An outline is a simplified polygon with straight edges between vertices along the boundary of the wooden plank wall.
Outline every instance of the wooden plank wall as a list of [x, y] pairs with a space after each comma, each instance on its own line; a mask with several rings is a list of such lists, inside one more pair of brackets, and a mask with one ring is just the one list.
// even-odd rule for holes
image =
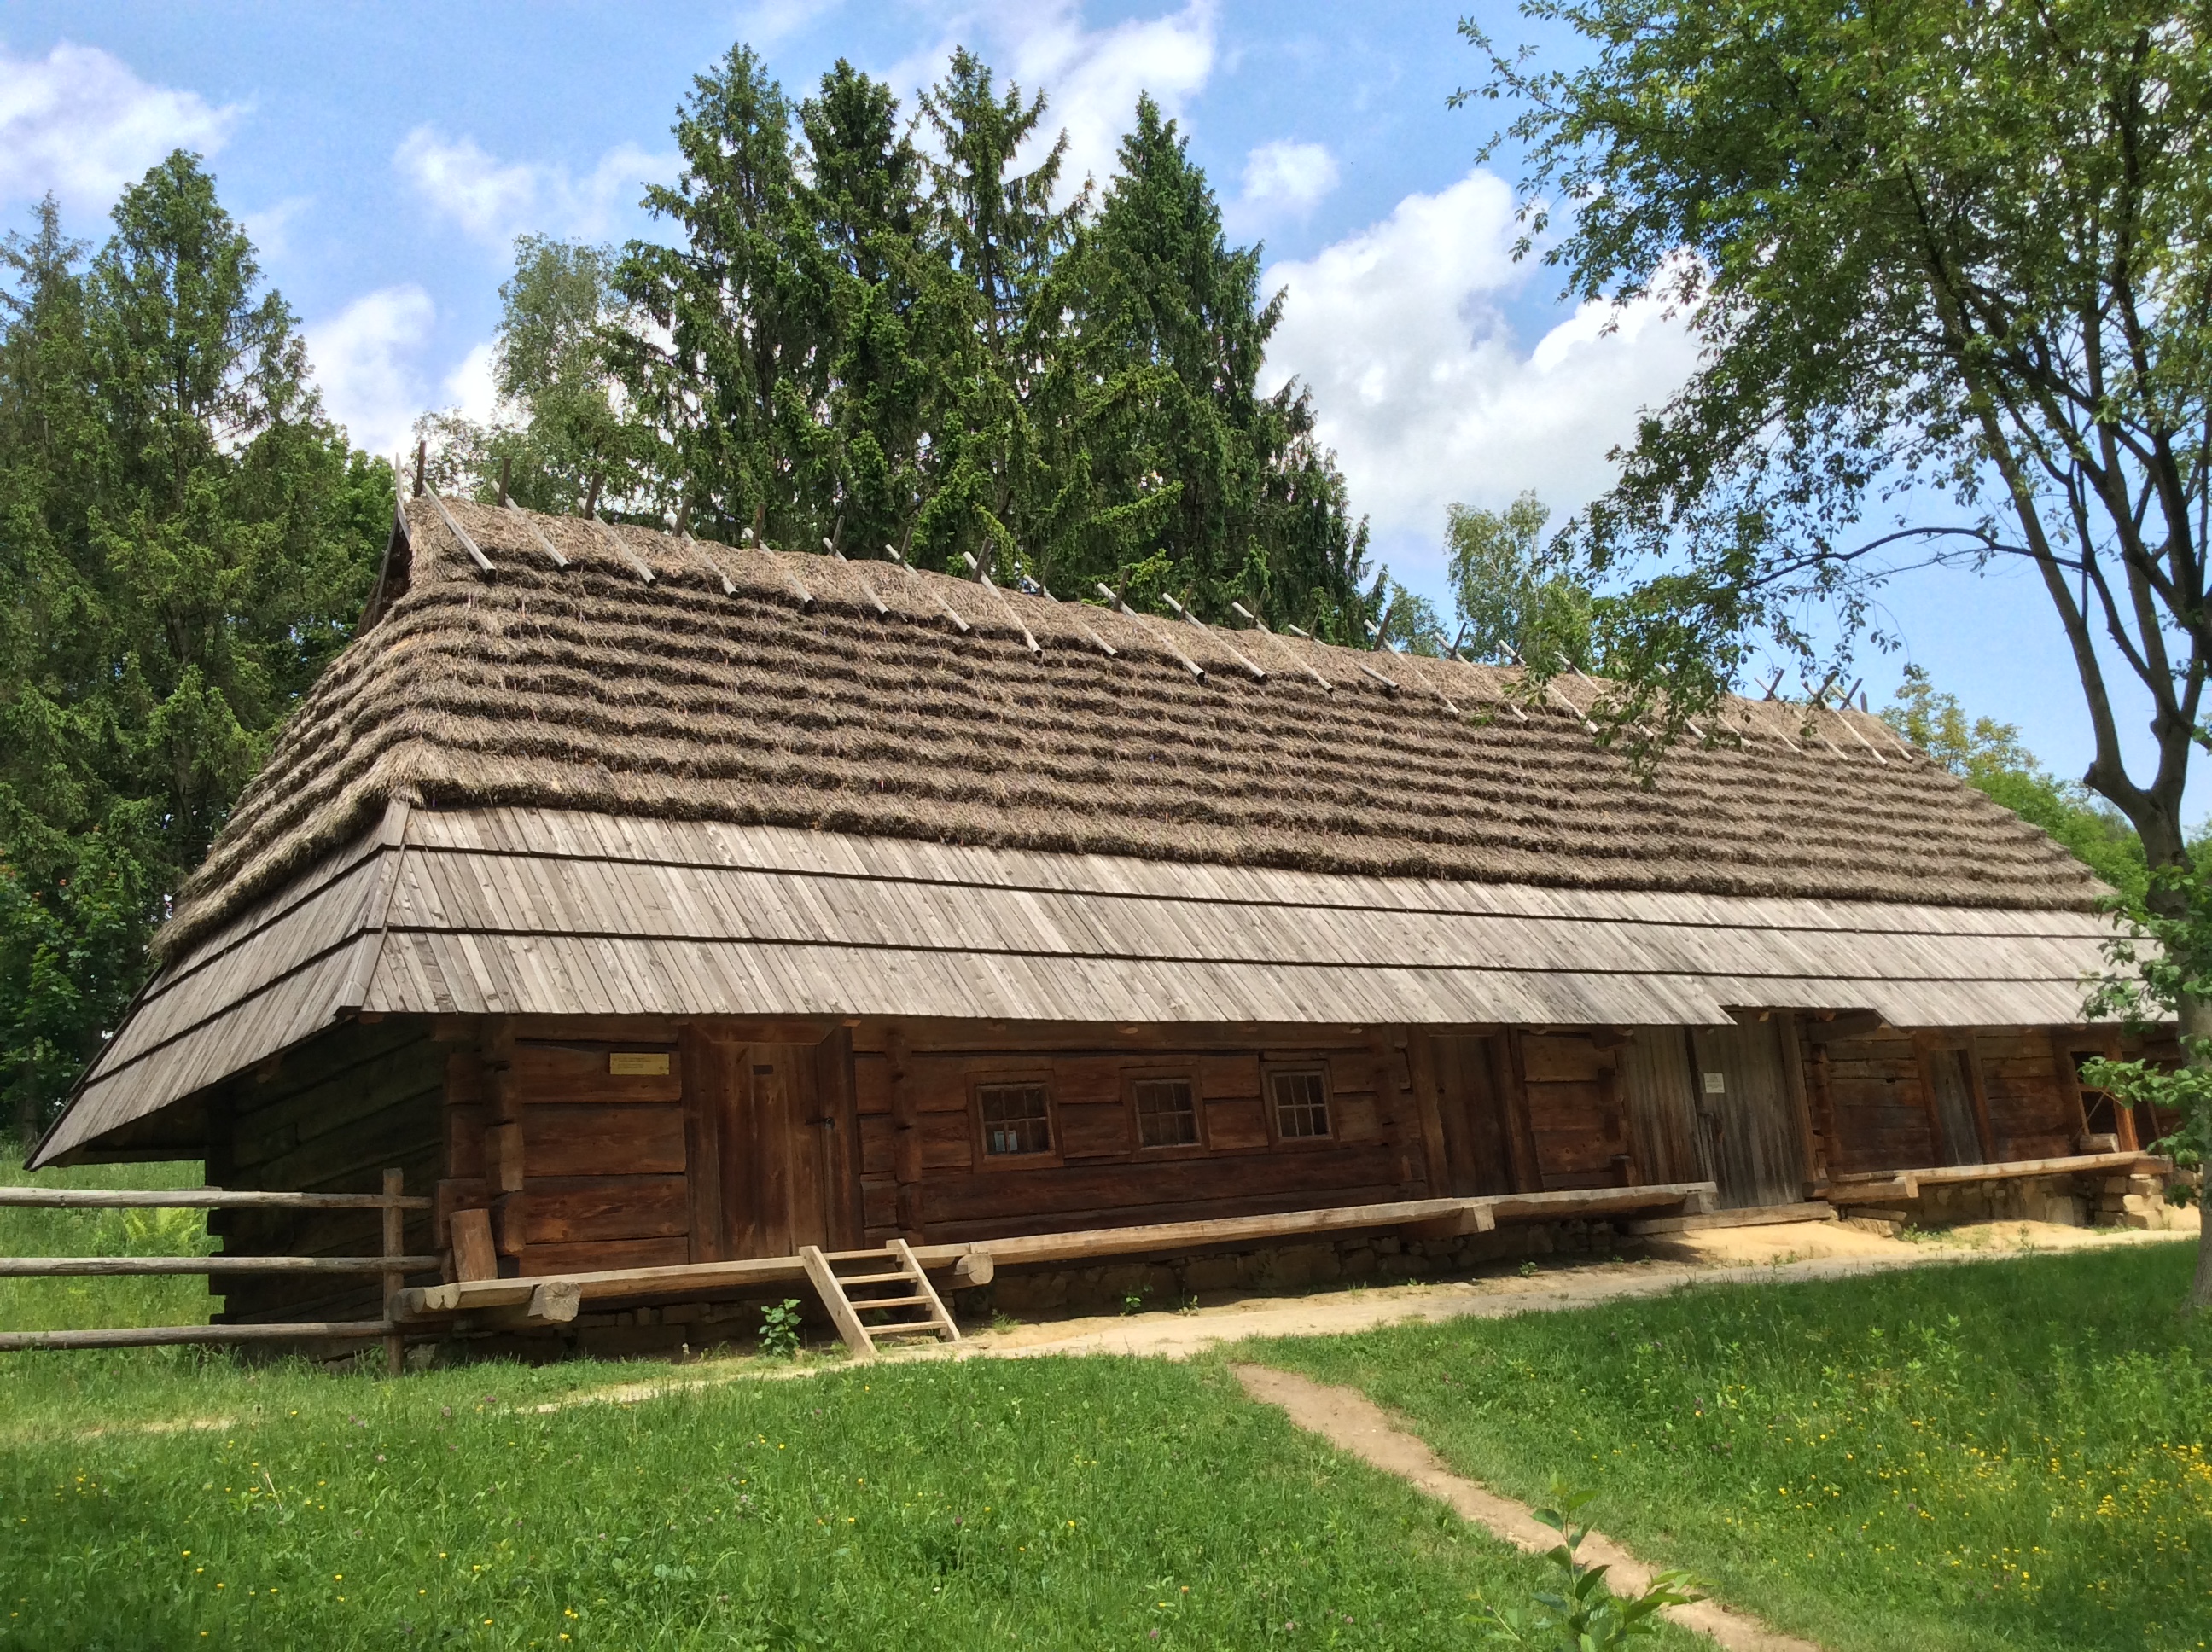
[[[871, 1242], [899, 1235], [936, 1241], [1079, 1229], [1123, 1221], [1171, 1221], [1428, 1195], [1428, 1133], [1403, 1047], [1352, 1034], [1330, 1044], [1237, 1048], [1199, 1029], [1147, 1029], [1158, 1036], [1122, 1037], [1109, 1029], [1081, 1029], [1054, 1036], [945, 1027], [864, 1024], [854, 1033], [854, 1066], [864, 1230]], [[982, 1151], [973, 1099], [975, 1085], [990, 1081], [1044, 1083], [1052, 1098], [1053, 1152], [994, 1163]], [[1275, 1141], [1264, 1099], [1263, 1071], [1276, 1062], [1326, 1072], [1333, 1133], [1326, 1141]], [[1137, 1075], [1188, 1078], [1194, 1089], [1201, 1139], [1195, 1147], [1140, 1149], [1127, 1082]]]
[[1978, 1029], [1937, 1033], [1885, 1029], [1850, 1038], [1820, 1040], [1815, 1024], [1808, 1056], [1815, 1127], [1820, 1133], [1832, 1175], [1935, 1166], [1943, 1158], [1927, 1060], [1937, 1051], [1965, 1051], [1968, 1074], [1978, 1093], [1970, 1098], [1986, 1123], [1990, 1158], [1999, 1163], [2061, 1157], [2077, 1151], [2082, 1121], [2065, 1057], [2068, 1037], [2039, 1029]]
[[[447, 1176], [439, 1183], [436, 1213], [442, 1249], [450, 1215], [459, 1209], [488, 1208], [503, 1270], [530, 1275], [692, 1261], [690, 1120], [684, 1103], [684, 1065], [672, 1023], [599, 1021], [585, 1023], [488, 1020], [465, 1024], [448, 1048], [443, 1076]], [[611, 1058], [616, 1054], [667, 1058], [665, 1074], [616, 1073]]]
[[1646, 1181], [1631, 1151], [1620, 1082], [1619, 1055], [1622, 1043], [1617, 1036], [1526, 1035], [1519, 1039], [1527, 1110], [1534, 1134], [1541, 1191], [1632, 1185]]
[[[439, 1128], [445, 1054], [421, 1022], [343, 1024], [227, 1085], [215, 1101], [206, 1173], [210, 1184], [240, 1189], [356, 1193], [380, 1191], [382, 1169], [401, 1169], [409, 1194], [430, 1194], [445, 1158]], [[208, 1224], [226, 1254], [310, 1255], [373, 1254], [381, 1250], [381, 1213], [376, 1211], [228, 1211], [211, 1212]], [[381, 1307], [377, 1275], [323, 1277], [219, 1277], [210, 1286], [225, 1297], [223, 1321], [373, 1318]], [[428, 1212], [410, 1212], [404, 1221], [406, 1249], [423, 1254], [443, 1247]]]

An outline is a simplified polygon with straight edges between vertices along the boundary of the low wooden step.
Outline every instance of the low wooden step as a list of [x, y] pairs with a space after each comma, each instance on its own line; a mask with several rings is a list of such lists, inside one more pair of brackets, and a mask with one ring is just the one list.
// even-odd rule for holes
[[[957, 1343], [960, 1333], [906, 1241], [894, 1239], [879, 1252], [841, 1253], [832, 1257], [813, 1245], [800, 1247], [799, 1256], [807, 1274], [851, 1352], [860, 1360], [873, 1357], [877, 1338], [930, 1335]], [[864, 1324], [860, 1316], [864, 1312], [919, 1307], [926, 1310], [925, 1318], [873, 1326]], [[840, 1277], [832, 1264], [839, 1261], [888, 1260], [897, 1269], [893, 1272]], [[854, 1299], [848, 1292], [854, 1285], [896, 1283], [910, 1287], [909, 1294], [897, 1297]]]

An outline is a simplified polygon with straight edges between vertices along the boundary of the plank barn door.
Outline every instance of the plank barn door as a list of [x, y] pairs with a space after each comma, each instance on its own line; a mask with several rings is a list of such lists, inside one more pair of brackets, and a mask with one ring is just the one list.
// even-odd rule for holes
[[1693, 1094], [1701, 1132], [1723, 1207], [1736, 1208], [1796, 1203], [1802, 1198], [1805, 1144], [1784, 1067], [1784, 1056], [1776, 1023], [1765, 1022], [1735, 1026], [1692, 1029]]
[[1492, 1038], [1477, 1035], [1435, 1035], [1429, 1041], [1447, 1162], [1439, 1192], [1462, 1198], [1518, 1191], [1511, 1133], [1515, 1127], [1501, 1092], [1497, 1067], [1501, 1054]]
[[819, 1046], [732, 1042], [720, 1047], [720, 1202], [728, 1254], [735, 1258], [791, 1255], [804, 1243], [838, 1249], [851, 1242], [842, 1140], [849, 1128], [840, 1117], [838, 1085], [823, 1083]]
[[1618, 1069], [1623, 1101], [1628, 1118], [1631, 1145], [1644, 1181], [1660, 1185], [1717, 1179], [1707, 1137], [1699, 1124], [1693, 1059], [1684, 1028], [1668, 1026], [1637, 1028], [1619, 1054]]

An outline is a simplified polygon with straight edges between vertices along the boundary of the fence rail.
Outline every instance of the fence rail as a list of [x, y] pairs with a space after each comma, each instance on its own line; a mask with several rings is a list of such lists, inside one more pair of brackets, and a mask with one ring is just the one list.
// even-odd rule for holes
[[383, 1316], [374, 1320], [111, 1328], [0, 1333], [0, 1351], [250, 1343], [314, 1339], [383, 1339], [388, 1370], [396, 1375], [402, 1368], [404, 1333], [391, 1315], [392, 1298], [404, 1286], [406, 1273], [441, 1267], [441, 1256], [408, 1254], [403, 1251], [404, 1212], [433, 1208], [430, 1198], [404, 1194], [403, 1172], [386, 1169], [380, 1193], [315, 1193], [203, 1188], [155, 1191], [0, 1187], [0, 1206], [65, 1209], [268, 1209], [379, 1211], [382, 1215], [381, 1251], [368, 1256], [0, 1257], [0, 1277], [45, 1277], [272, 1274], [276, 1275], [368, 1274], [382, 1276]]

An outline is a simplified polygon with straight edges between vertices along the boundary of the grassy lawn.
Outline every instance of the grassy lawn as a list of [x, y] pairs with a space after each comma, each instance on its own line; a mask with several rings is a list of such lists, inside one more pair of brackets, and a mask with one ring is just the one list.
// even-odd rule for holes
[[1725, 1598], [1835, 1649], [2197, 1648], [2212, 1642], [2212, 1327], [2176, 1317], [2193, 1260], [2193, 1242], [1943, 1267], [1854, 1280], [1698, 1290], [1595, 1309], [1251, 1345], [1245, 1356], [1360, 1388], [1406, 1416], [1455, 1467], [1516, 1496], [1541, 1496], [1552, 1474], [1601, 1491], [1597, 1521], [1650, 1560], [1692, 1567]]
[[[635, 1404], [556, 1404], [620, 1382], [725, 1376], [734, 1363], [672, 1370], [665, 1365], [483, 1365], [388, 1380], [289, 1365], [246, 1366], [219, 1352], [159, 1350], [0, 1356], [0, 1648], [378, 1647], [829, 1648], [1467, 1648], [1477, 1597], [1523, 1602], [1541, 1571], [1389, 1478], [1340, 1457], [1243, 1397], [1219, 1366], [1094, 1358], [820, 1368], [802, 1381], [724, 1381]], [[104, 1280], [0, 1286], [0, 1329], [64, 1323], [175, 1322], [204, 1315], [201, 1285]], [[111, 1215], [0, 1212], [0, 1252], [36, 1254], [114, 1247], [191, 1248], [190, 1232], [128, 1231]]]

